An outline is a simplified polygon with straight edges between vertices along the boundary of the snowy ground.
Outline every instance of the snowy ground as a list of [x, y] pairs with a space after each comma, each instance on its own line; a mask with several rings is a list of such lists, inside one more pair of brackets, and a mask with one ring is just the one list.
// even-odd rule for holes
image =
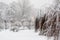
[[18, 32], [12, 32], [7, 30], [5, 31], [0, 32], [0, 40], [47, 40], [47, 37], [43, 36], [39, 36], [38, 33], [35, 33], [34, 30], [22, 30]]

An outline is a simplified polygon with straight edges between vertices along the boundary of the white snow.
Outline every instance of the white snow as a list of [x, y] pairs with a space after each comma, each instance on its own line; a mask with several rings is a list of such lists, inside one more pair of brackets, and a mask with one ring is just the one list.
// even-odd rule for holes
[[43, 36], [39, 36], [38, 33], [35, 33], [34, 30], [21, 30], [18, 32], [12, 32], [8, 30], [0, 32], [0, 40], [47, 40], [47, 37]]

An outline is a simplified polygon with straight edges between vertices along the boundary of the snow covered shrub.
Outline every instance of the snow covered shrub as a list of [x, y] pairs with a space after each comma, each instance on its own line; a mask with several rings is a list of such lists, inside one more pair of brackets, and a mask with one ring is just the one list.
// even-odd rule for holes
[[17, 26], [12, 26], [14, 27], [11, 27], [10, 31], [16, 32], [20, 31], [19, 30]]
[[17, 31], [15, 32], [19, 31], [20, 27], [22, 26], [21, 22], [17, 21], [16, 21], [12, 23], [11, 24], [10, 30], [13, 31]]

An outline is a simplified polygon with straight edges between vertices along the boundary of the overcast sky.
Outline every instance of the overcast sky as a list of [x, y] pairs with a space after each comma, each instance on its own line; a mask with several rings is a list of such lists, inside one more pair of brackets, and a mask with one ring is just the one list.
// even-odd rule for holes
[[[34, 4], [32, 5], [36, 8], [40, 8], [44, 5], [49, 5], [53, 3], [53, 0], [30, 0], [31, 4]], [[8, 4], [12, 2], [13, 1], [18, 1], [16, 0], [0, 0], [1, 3], [1, 1], [7, 3]]]

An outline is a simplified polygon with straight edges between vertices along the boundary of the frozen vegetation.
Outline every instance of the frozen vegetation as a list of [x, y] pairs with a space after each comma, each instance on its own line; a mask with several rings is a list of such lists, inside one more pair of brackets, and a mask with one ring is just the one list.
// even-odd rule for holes
[[47, 6], [43, 8], [45, 9], [37, 9], [32, 6], [29, 1], [30, 0], [17, 0], [17, 2], [14, 1], [9, 4], [9, 5], [3, 2], [0, 2], [0, 39], [3, 40], [60, 40], [60, 0], [54, 0], [54, 3], [49, 6], [44, 5]]

